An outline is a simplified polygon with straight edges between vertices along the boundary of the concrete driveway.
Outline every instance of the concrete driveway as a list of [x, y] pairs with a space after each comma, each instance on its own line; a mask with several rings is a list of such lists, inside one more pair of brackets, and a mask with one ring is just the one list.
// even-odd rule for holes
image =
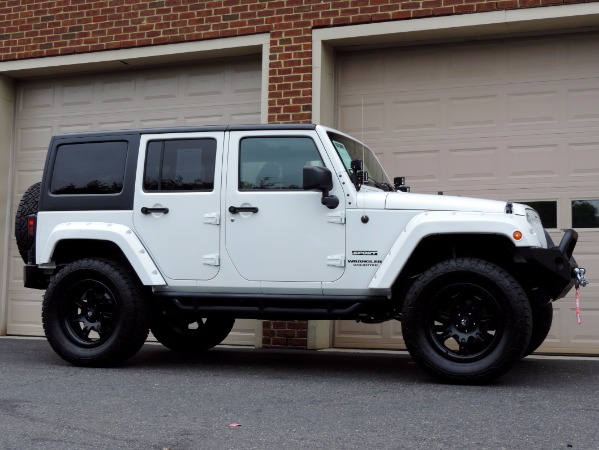
[[498, 382], [489, 386], [453, 386], [436, 383], [423, 373], [405, 353], [269, 350], [219, 347], [198, 358], [178, 355], [157, 344], [148, 344], [124, 367], [113, 369], [87, 369], [70, 366], [55, 355], [45, 340], [0, 338], [0, 449], [297, 449], [302, 448], [371, 449], [498, 449], [599, 449], [599, 358], [526, 358]]

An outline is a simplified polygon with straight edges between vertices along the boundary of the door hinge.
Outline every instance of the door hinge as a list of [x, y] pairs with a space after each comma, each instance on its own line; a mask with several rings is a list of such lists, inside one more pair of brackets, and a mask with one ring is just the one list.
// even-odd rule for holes
[[346, 220], [345, 216], [345, 212], [336, 212], [332, 213], [328, 213], [327, 216], [327, 222], [330, 223], [334, 223], [345, 224]]
[[219, 254], [211, 254], [207, 255], [203, 255], [203, 264], [208, 265], [214, 266], [218, 266], [220, 265], [220, 261]]
[[327, 265], [330, 266], [341, 267], [345, 267], [345, 254], [336, 254], [338, 255], [333, 255], [327, 256]]
[[219, 225], [220, 223], [220, 214], [218, 213], [208, 213], [210, 214], [205, 214], [203, 217], [203, 223], [208, 224]]

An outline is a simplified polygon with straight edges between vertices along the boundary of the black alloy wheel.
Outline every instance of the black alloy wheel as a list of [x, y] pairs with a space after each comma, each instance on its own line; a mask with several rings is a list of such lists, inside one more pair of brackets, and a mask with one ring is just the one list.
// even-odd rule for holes
[[458, 362], [470, 362], [482, 359], [494, 349], [501, 337], [504, 324], [500, 305], [495, 297], [482, 286], [466, 282], [456, 282], [438, 291], [431, 299], [426, 324], [430, 340], [438, 352], [445, 354], [448, 359]]
[[61, 325], [66, 335], [77, 345], [85, 347], [92, 347], [104, 344], [113, 334], [118, 325], [119, 306], [114, 293], [107, 285], [100, 281], [92, 279], [84, 279], [75, 283], [66, 290], [63, 301], [60, 306], [58, 313]]

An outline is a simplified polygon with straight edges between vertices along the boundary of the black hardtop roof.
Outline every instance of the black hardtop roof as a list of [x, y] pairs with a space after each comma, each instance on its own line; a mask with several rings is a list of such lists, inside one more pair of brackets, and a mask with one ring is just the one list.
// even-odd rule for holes
[[196, 132], [233, 131], [276, 130], [315, 130], [316, 124], [301, 124], [293, 123], [291, 124], [258, 124], [236, 125], [215, 125], [192, 127], [149, 128], [118, 130], [94, 131], [78, 132], [53, 136], [56, 139], [62, 139], [66, 138], [71, 139], [75, 137], [89, 138], [90, 137], [105, 137], [119, 135], [156, 134]]

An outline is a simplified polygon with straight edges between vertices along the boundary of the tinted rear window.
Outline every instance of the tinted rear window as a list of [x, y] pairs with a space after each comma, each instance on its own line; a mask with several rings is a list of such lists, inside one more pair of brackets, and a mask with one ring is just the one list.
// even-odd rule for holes
[[109, 141], [108, 142], [76, 143], [60, 145], [57, 149], [51, 183], [51, 193], [59, 195], [72, 194], [117, 194], [122, 191], [124, 179], [127, 154], [127, 141]]

